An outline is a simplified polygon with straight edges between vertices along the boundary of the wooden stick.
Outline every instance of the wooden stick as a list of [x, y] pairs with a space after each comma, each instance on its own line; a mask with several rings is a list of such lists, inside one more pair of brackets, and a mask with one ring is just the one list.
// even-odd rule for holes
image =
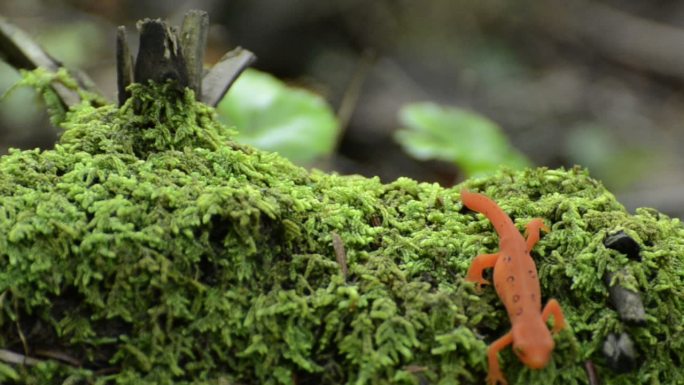
[[118, 101], [120, 106], [124, 104], [126, 100], [130, 97], [130, 93], [126, 89], [133, 81], [133, 59], [127, 41], [127, 32], [125, 26], [119, 26], [117, 30], [116, 47], [117, 80], [118, 96]]
[[[32, 70], [38, 67], [44, 68], [51, 72], [57, 72], [62, 65], [62, 63], [54, 59], [35, 42], [29, 35], [19, 28], [8, 22], [4, 18], [0, 18], [0, 55], [11, 65], [16, 68]], [[68, 88], [60, 83], [54, 82], [52, 87], [64, 105], [68, 107], [72, 106], [80, 102], [80, 97], [77, 92]], [[94, 82], [83, 72], [71, 70], [70, 73], [78, 82], [81, 88], [95, 92]]]
[[584, 364], [585, 370], [587, 374], [589, 385], [600, 385], [600, 380], [594, 366], [592, 361], [591, 360], [587, 360]]
[[173, 30], [168, 27], [166, 23], [158, 19], [146, 19], [138, 23], [140, 34], [140, 44], [135, 65], [134, 76], [135, 82], [145, 84], [150, 80], [156, 83], [163, 83], [169, 80], [175, 81], [177, 88], [181, 90], [188, 85], [188, 74], [183, 55], [178, 43], [177, 37]]
[[12, 364], [21, 365], [34, 366], [42, 361], [37, 359], [4, 349], [0, 349], [0, 361]]
[[343, 240], [341, 238], [334, 230], [331, 234], [333, 248], [335, 252], [337, 261], [340, 266], [341, 271], [346, 281], [348, 275], [348, 271], [347, 258], [346, 252]]
[[220, 101], [233, 83], [244, 70], [255, 61], [256, 57], [253, 53], [238, 46], [237, 48], [225, 54], [211, 69], [204, 77], [202, 81], [202, 87], [203, 93], [200, 100], [206, 104], [212, 106], [216, 106]]
[[204, 66], [204, 57], [209, 25], [209, 18], [206, 12], [198, 10], [190, 10], [184, 17], [181, 30], [180, 41], [182, 52], [186, 65], [188, 77], [188, 87], [194, 91], [197, 100], [201, 100], [202, 90], [202, 81]]

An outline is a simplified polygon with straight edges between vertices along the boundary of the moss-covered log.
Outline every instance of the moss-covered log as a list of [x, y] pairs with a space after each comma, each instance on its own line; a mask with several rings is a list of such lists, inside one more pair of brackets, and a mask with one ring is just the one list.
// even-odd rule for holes
[[[87, 101], [67, 112], [62, 138], [53, 150], [13, 151], [0, 161], [0, 382], [24, 384], [441, 384], [482, 384], [486, 375], [485, 346], [510, 328], [505, 312], [491, 287], [478, 294], [463, 278], [473, 256], [498, 249], [498, 240], [486, 218], [462, 208], [457, 187], [448, 189], [403, 178], [385, 185], [377, 179], [305, 171], [277, 155], [231, 142], [231, 131], [217, 122], [212, 109], [170, 86], [132, 86], [130, 99], [122, 106], [91, 107]], [[501, 356], [503, 370], [512, 384], [587, 384], [585, 362], [590, 360], [605, 384], [684, 384], [684, 229], [679, 221], [647, 208], [630, 215], [603, 186], [581, 169], [551, 170], [541, 168], [517, 172], [502, 171], [493, 177], [464, 182], [469, 189], [485, 192], [502, 206], [521, 230], [531, 218], [542, 217], [551, 227], [534, 251], [544, 296], [560, 300], [570, 327], [558, 335], [552, 363], [542, 371], [527, 370], [508, 349]], [[644, 325], [625, 325], [610, 302], [605, 277], [610, 271], [612, 282], [640, 293], [647, 319]], [[608, 368], [601, 349], [608, 335], [627, 333], [635, 343], [639, 365], [620, 375]], [[604, 246], [604, 238], [621, 230], [640, 245], [640, 260]]]

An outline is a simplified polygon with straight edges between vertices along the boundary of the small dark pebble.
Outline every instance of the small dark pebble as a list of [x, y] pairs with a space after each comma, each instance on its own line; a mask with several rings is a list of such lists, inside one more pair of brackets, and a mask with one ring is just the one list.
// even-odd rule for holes
[[439, 284], [437, 280], [433, 275], [428, 272], [424, 272], [421, 276], [421, 281], [425, 282], [429, 284], [430, 284], [431, 289], [435, 289], [438, 285]]
[[613, 333], [609, 334], [604, 342], [602, 351], [606, 359], [608, 367], [617, 373], [625, 373], [633, 371], [637, 368], [637, 359], [636, 352], [633, 341], [627, 334], [623, 332], [618, 336]]
[[[605, 282], [609, 289], [609, 295], [612, 305], [617, 311], [621, 320], [625, 323], [631, 325], [637, 325], [641, 326], [646, 324], [646, 316], [644, 307], [640, 293], [626, 288], [618, 284], [611, 286], [610, 285], [613, 275], [613, 273], [607, 272], [605, 276]], [[627, 273], [625, 271], [621, 271], [622, 275]]]
[[633, 260], [641, 260], [640, 254], [640, 247], [637, 242], [628, 235], [623, 231], [620, 231], [616, 233], [608, 236], [604, 239], [604, 246], [608, 248], [612, 249], [624, 254], [629, 258]]

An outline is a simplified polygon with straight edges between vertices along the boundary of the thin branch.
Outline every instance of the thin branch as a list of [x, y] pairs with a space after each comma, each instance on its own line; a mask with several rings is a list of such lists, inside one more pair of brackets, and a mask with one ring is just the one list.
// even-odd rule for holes
[[21, 331], [20, 318], [19, 313], [18, 302], [14, 296], [13, 297], [13, 302], [15, 314], [15, 323], [17, 330], [17, 332], [22, 343], [22, 346], [26, 355], [28, 355], [29, 351], [29, 348], [27, 340], [22, 330]]
[[[0, 56], [15, 68], [32, 70], [39, 67], [44, 68], [51, 72], [57, 72], [62, 65], [62, 63], [53, 58], [36, 43], [29, 35], [19, 28], [3, 19], [5, 18], [0, 18]], [[55, 82], [51, 86], [57, 94], [64, 105], [68, 107], [72, 106], [80, 102], [80, 97], [76, 91], [70, 89], [59, 83]], [[70, 70], [71, 75], [78, 81], [80, 87], [96, 93], [93, 81], [84, 73], [79, 71]]]
[[10, 364], [31, 366], [36, 365], [42, 361], [34, 358], [4, 349], [0, 349], [0, 361], [2, 361]]
[[376, 56], [374, 52], [370, 51], [366, 51], [362, 56], [349, 84], [346, 89], [339, 107], [337, 113], [339, 124], [339, 130], [337, 136], [337, 147], [341, 140], [355, 110], [360, 96], [362, 87], [372, 66], [375, 61]]
[[81, 361], [74, 357], [64, 352], [54, 350], [44, 349], [36, 349], [34, 353], [38, 356], [44, 357], [61, 361], [75, 367], [81, 367], [82, 365]]
[[225, 54], [209, 71], [204, 77], [202, 81], [202, 88], [203, 92], [201, 101], [210, 106], [216, 106], [220, 101], [233, 83], [244, 70], [255, 61], [256, 57], [253, 53], [238, 46], [237, 48]]
[[543, 3], [538, 20], [554, 37], [580, 44], [588, 44], [606, 56], [621, 63], [663, 75], [673, 76], [684, 80], [684, 30], [676, 27], [643, 18], [595, 1], [575, 1], [551, 0]]
[[589, 385], [600, 385], [600, 380], [594, 366], [592, 360], [588, 360], [584, 362], [584, 367], [587, 374]]
[[331, 235], [333, 247], [336, 255], [336, 259], [340, 267], [342, 273], [346, 281], [348, 274], [347, 257], [345, 248], [344, 243], [340, 236], [336, 232], [332, 231]]

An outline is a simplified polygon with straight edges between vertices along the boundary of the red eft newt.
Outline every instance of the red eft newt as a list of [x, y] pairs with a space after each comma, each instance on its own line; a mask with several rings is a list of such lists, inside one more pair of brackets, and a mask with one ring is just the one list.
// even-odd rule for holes
[[552, 314], [555, 320], [553, 329], [554, 333], [565, 327], [565, 320], [559, 303], [554, 299], [550, 299], [542, 310], [541, 301], [540, 284], [535, 263], [529, 253], [540, 238], [539, 229], [549, 231], [541, 219], [533, 219], [526, 227], [526, 240], [519, 232], [509, 217], [494, 201], [482, 194], [461, 190], [462, 203], [468, 208], [483, 214], [489, 219], [499, 237], [499, 252], [492, 254], [478, 255], [473, 261], [468, 271], [466, 279], [481, 285], [490, 283], [481, 276], [486, 268], [494, 268], [493, 279], [496, 292], [506, 308], [512, 327], [510, 331], [492, 343], [487, 352], [489, 369], [487, 379], [488, 385], [507, 384], [498, 364], [498, 353], [507, 346], [512, 344], [514, 352], [522, 363], [532, 369], [541, 369], [547, 365], [555, 344], [545, 322]]

